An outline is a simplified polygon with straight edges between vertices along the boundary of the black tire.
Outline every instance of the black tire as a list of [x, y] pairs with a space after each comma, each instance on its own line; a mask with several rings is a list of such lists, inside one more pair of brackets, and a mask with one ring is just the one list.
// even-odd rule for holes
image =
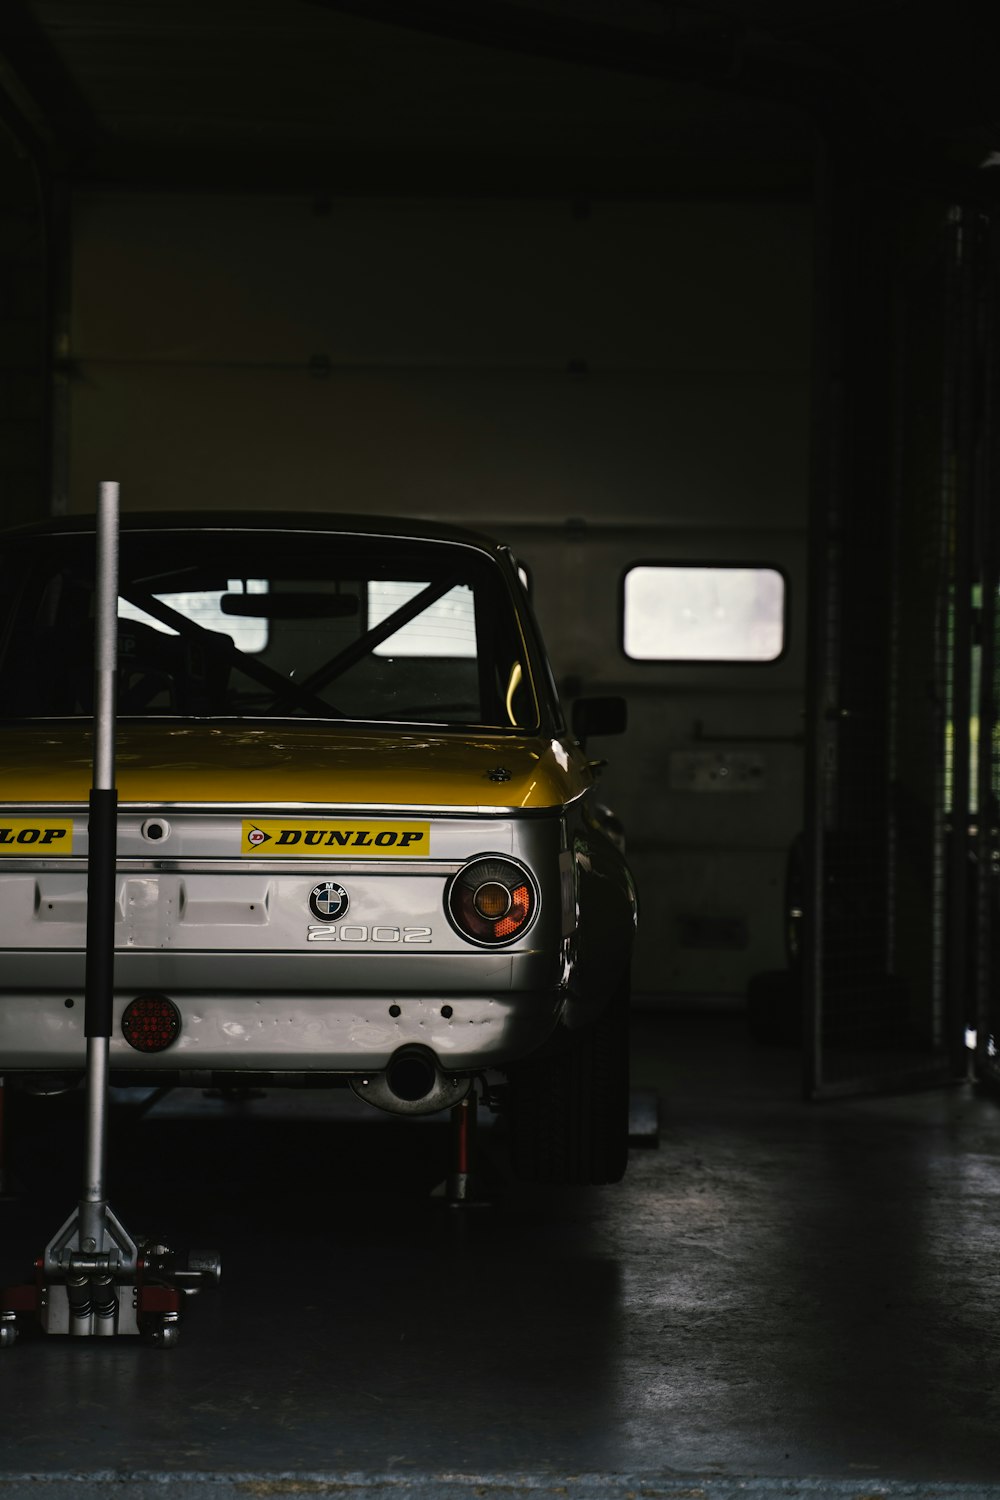
[[629, 1106], [629, 992], [626, 984], [615, 996], [595, 1026], [575, 1037], [564, 1052], [510, 1066], [508, 1073], [508, 1110], [514, 1176], [524, 1181], [557, 1185], [598, 1185], [618, 1182], [625, 1173], [628, 1156]]
[[802, 1030], [801, 1010], [802, 1006], [801, 976], [796, 970], [779, 970], [760, 973], [752, 976], [748, 982], [746, 995], [748, 1028], [751, 1039], [759, 1044], [797, 1045], [801, 1042]]

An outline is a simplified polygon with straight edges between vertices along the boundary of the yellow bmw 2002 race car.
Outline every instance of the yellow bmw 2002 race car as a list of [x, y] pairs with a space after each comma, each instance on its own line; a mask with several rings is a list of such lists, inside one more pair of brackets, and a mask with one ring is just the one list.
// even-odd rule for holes
[[[580, 742], [624, 726], [621, 699], [578, 700], [568, 731], [516, 563], [505, 546], [457, 529], [345, 516], [124, 516], [120, 534], [116, 752], [118, 798], [114, 1027], [109, 1056], [113, 1084], [347, 1084], [375, 1106], [405, 1114], [432, 1112], [458, 1103], [477, 1079], [508, 1117], [514, 1172], [531, 1181], [598, 1183], [620, 1178], [627, 1155], [629, 960], [635, 924], [634, 886], [594, 802], [596, 772]], [[0, 550], [0, 1073], [38, 1087], [73, 1086], [85, 1069], [84, 995], [89, 793], [93, 752], [95, 523], [79, 517], [6, 532]]]

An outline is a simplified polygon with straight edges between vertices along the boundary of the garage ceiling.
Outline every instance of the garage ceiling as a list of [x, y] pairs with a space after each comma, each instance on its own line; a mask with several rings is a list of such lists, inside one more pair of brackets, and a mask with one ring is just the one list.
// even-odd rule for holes
[[997, 140], [993, 62], [999, 21], [976, 19], [960, 5], [937, 6], [888, 0], [721, 0], [720, 5], [675, 5], [651, 0], [127, 0], [6, 0], [0, 15], [0, 108], [9, 133], [53, 174], [86, 183], [139, 188], [200, 187], [211, 191], [552, 194], [588, 196], [790, 192], [809, 183], [816, 136], [832, 123], [855, 134], [860, 150], [934, 172], [976, 167]]

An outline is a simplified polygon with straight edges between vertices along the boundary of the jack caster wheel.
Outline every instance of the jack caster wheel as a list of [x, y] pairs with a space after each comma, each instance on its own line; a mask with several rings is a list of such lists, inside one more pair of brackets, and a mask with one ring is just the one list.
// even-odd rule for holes
[[167, 1315], [148, 1319], [141, 1331], [146, 1342], [160, 1348], [173, 1348], [179, 1343], [180, 1335], [179, 1321], [176, 1315]]
[[0, 1321], [0, 1348], [5, 1348], [13, 1346], [17, 1340], [19, 1332], [16, 1321], [13, 1317], [4, 1316]]

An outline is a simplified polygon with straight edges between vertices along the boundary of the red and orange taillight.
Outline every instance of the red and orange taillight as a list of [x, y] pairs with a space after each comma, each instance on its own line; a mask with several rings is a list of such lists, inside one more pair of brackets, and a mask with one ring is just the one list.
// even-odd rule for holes
[[527, 931], [533, 919], [538, 903], [534, 882], [526, 870], [513, 861], [496, 855], [472, 860], [453, 877], [446, 894], [446, 908], [453, 925], [461, 935], [481, 945], [499, 946], [513, 941]]

